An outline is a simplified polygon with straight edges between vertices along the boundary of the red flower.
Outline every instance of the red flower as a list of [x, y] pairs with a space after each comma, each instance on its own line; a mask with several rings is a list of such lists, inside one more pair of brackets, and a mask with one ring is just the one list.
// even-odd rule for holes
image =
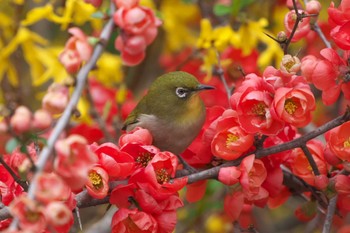
[[136, 128], [129, 132], [120, 136], [119, 141], [119, 146], [122, 147], [126, 144], [129, 143], [137, 143], [145, 145], [151, 145], [153, 140], [153, 138], [149, 130], [140, 127], [136, 127]]
[[349, 74], [350, 70], [348, 66], [347, 61], [350, 56], [349, 52], [344, 52], [344, 58], [342, 58], [337, 54], [335, 50], [328, 48], [324, 48], [320, 53], [323, 59], [317, 59], [311, 55], [307, 56], [302, 59], [302, 72], [304, 76], [314, 84], [316, 88], [322, 90], [322, 100], [326, 105], [330, 105], [334, 103], [338, 98], [341, 90], [342, 90], [346, 99], [350, 99], [350, 82], [348, 82], [347, 78]]
[[238, 115], [238, 120], [241, 126], [246, 132], [251, 134], [258, 133], [269, 135], [274, 135], [278, 133], [283, 127], [284, 123], [279, 120], [274, 118], [271, 114], [270, 109], [273, 100], [274, 88], [262, 78], [254, 74], [248, 74], [246, 78], [242, 84], [237, 90], [231, 97], [231, 102], [232, 108], [236, 110]]
[[[318, 179], [314, 174], [313, 170], [308, 161], [306, 156], [303, 151], [299, 148], [292, 150], [292, 155], [294, 158], [290, 165], [293, 173], [301, 178], [306, 182], [311, 185], [315, 186], [315, 179]], [[308, 148], [316, 164], [321, 175], [327, 175], [327, 163], [326, 163], [324, 158], [323, 153], [324, 150], [323, 145], [320, 141], [314, 140], [310, 140], [307, 144], [307, 148]]]
[[15, 201], [10, 204], [9, 209], [11, 214], [19, 219], [19, 225], [22, 229], [26, 229], [35, 232], [42, 232], [46, 227], [46, 220], [44, 214], [43, 207], [39, 205], [39, 203], [26, 197], [27, 196], [23, 195], [13, 200]]
[[109, 178], [107, 173], [103, 168], [96, 166], [89, 170], [88, 175], [88, 179], [85, 185], [90, 196], [91, 196], [97, 199], [102, 199], [107, 196], [109, 189], [109, 183], [108, 185]]
[[41, 202], [46, 203], [48, 203], [52, 201], [64, 201], [68, 199], [70, 195], [71, 191], [70, 189], [61, 178], [60, 176], [59, 176], [55, 173], [42, 173], [38, 178], [37, 182], [37, 186], [35, 191], [35, 195], [37, 199]]
[[156, 220], [150, 215], [144, 212], [136, 210], [136, 209], [131, 210], [123, 208], [117, 210], [112, 219], [112, 223], [111, 225], [112, 229], [112, 233], [127, 232], [133, 232], [138, 233], [145, 232], [154, 233], [158, 232], [158, 224]]
[[228, 195], [225, 196], [224, 201], [224, 210], [225, 212], [229, 217], [231, 221], [234, 221], [238, 219], [243, 209], [244, 203], [244, 194], [240, 191], [236, 191], [238, 192], [233, 192], [232, 194]]
[[238, 158], [252, 146], [254, 141], [254, 137], [252, 134], [248, 134], [242, 130], [240, 126], [235, 126], [220, 132], [215, 135], [211, 144], [212, 152], [215, 156], [219, 157], [226, 160], [233, 160]]
[[160, 152], [160, 150], [156, 147], [152, 145], [144, 145], [136, 143], [127, 143], [120, 149], [122, 153], [123, 152], [126, 153], [133, 157], [133, 161], [136, 162], [137, 167], [146, 167], [156, 154]]
[[314, 96], [307, 84], [303, 84], [303, 77], [297, 76], [292, 80], [297, 84], [292, 87], [281, 87], [277, 89], [274, 96], [273, 104], [273, 109], [272, 113], [276, 114], [280, 119], [296, 127], [301, 127], [305, 126], [311, 122], [312, 118], [311, 111], [315, 110], [316, 106]]
[[257, 159], [255, 159], [255, 155], [250, 155], [242, 160], [242, 162], [240, 166], [241, 173], [240, 182], [243, 188], [244, 192], [250, 193], [253, 194], [259, 194], [261, 187], [267, 176], [267, 172], [265, 167], [262, 161]]
[[[292, 42], [295, 42], [306, 36], [310, 31], [310, 17], [307, 17], [300, 21], [292, 39]], [[287, 36], [290, 36], [297, 19], [297, 16], [295, 10], [290, 10], [285, 16], [284, 21], [284, 25], [286, 30]], [[305, 13], [301, 10], [298, 10], [299, 15], [300, 14]]]
[[64, 203], [55, 201], [57, 202], [50, 202], [45, 208], [45, 216], [47, 220], [48, 224], [50, 224], [50, 226], [54, 227], [57, 232], [65, 233], [63, 232], [69, 232], [70, 229], [74, 221], [73, 217], [72, 210], [67, 207]]
[[127, 153], [119, 150], [117, 146], [112, 143], [105, 143], [98, 146], [95, 144], [91, 145], [92, 151], [97, 155], [99, 159], [99, 163], [103, 169], [107, 172], [111, 180], [118, 179], [123, 179], [131, 175], [135, 167], [135, 163], [134, 158]]
[[334, 5], [333, 1], [328, 9], [329, 18], [328, 21], [332, 28], [330, 34], [334, 41], [341, 49], [348, 50], [350, 49], [350, 16], [349, 12], [350, 8], [350, 1], [348, 0], [343, 0], [338, 8], [333, 7], [335, 6]]
[[331, 130], [327, 136], [328, 136], [328, 145], [330, 150], [340, 159], [344, 161], [349, 161], [350, 159], [350, 122], [345, 122], [344, 124]]
[[230, 167], [226, 167], [220, 168], [218, 178], [218, 180], [226, 185], [233, 185], [240, 181], [239, 180], [239, 179], [242, 173], [240, 169], [234, 166]]
[[82, 137], [78, 135], [70, 135], [68, 138], [60, 140], [56, 142], [55, 147], [57, 154], [54, 163], [54, 168], [57, 174], [61, 176], [66, 183], [70, 186], [73, 191], [78, 191], [83, 187], [87, 180], [88, 176], [88, 172], [93, 165], [97, 162], [97, 156], [89, 150], [86, 140]]
[[67, 31], [73, 35], [66, 43], [65, 48], [61, 54], [60, 53], [59, 58], [61, 62], [69, 73], [74, 73], [78, 71], [82, 63], [82, 62], [87, 61], [89, 60], [92, 54], [92, 47], [89, 43], [88, 41], [88, 37], [85, 35], [83, 31], [76, 27], [72, 27]]

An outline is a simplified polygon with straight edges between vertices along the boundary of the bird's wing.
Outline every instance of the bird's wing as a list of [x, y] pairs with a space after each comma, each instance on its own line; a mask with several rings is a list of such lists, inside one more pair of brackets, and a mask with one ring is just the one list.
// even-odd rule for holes
[[127, 130], [128, 126], [138, 123], [138, 117], [139, 113], [138, 115], [137, 111], [134, 111], [130, 113], [125, 121], [123, 126], [122, 129], [123, 130]]

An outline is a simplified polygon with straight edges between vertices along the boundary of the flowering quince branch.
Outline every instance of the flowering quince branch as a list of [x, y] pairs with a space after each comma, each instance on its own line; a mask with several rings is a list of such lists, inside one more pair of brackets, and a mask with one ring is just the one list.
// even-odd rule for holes
[[24, 181], [19, 178], [14, 172], [11, 168], [3, 159], [2, 155], [0, 155], [0, 165], [1, 163], [4, 167], [11, 175], [14, 179], [25, 191], [28, 190], [28, 186], [27, 182]]
[[232, 90], [229, 87], [224, 76], [224, 72], [222, 68], [221, 63], [220, 54], [218, 50], [216, 50], [217, 64], [217, 68], [214, 70], [218, 75], [220, 79], [223, 84], [226, 91], [227, 96], [229, 105], [230, 108], [231, 106], [230, 99], [232, 94]]
[[313, 25], [312, 23], [312, 28], [319, 36], [327, 48], [332, 48], [331, 44], [327, 39], [321, 29], [317, 22], [316, 21]]
[[327, 233], [331, 232], [331, 228], [334, 214], [336, 210], [338, 195], [335, 195], [330, 199], [326, 215], [325, 221], [323, 227], [322, 233]]
[[111, 142], [113, 141], [113, 137], [112, 136], [109, 132], [107, 128], [106, 122], [102, 119], [96, 108], [94, 102], [93, 104], [93, 99], [90, 90], [89, 85], [86, 85], [85, 90], [87, 99], [90, 104], [90, 109], [92, 117], [93, 117], [96, 119], [97, 123], [102, 131], [107, 141]]
[[[41, 152], [38, 158], [36, 165], [36, 170], [28, 191], [28, 198], [33, 199], [35, 195], [35, 191], [37, 188], [37, 181], [43, 170], [49, 158], [54, 147], [55, 143], [65, 128], [68, 123], [73, 112], [84, 88], [86, 83], [87, 78], [89, 73], [93, 68], [104, 50], [105, 44], [108, 40], [114, 27], [114, 23], [113, 18], [110, 18], [101, 33], [100, 38], [100, 43], [97, 44], [89, 61], [82, 67], [77, 76], [77, 82], [76, 87], [67, 106], [66, 107], [62, 115], [58, 121], [49, 138], [46, 145]], [[113, 13], [115, 8], [112, 2], [110, 8]], [[13, 221], [12, 228], [16, 226], [18, 221]]]
[[[237, 166], [241, 163], [244, 158], [250, 155], [255, 154], [256, 158], [260, 159], [269, 155], [296, 148], [301, 147], [307, 142], [312, 139], [317, 137], [334, 128], [341, 125], [346, 122], [350, 120], [350, 108], [348, 107], [344, 115], [338, 117], [328, 122], [314, 130], [300, 137], [285, 143], [251, 152], [243, 156], [238, 159], [224, 163], [221, 165], [196, 173], [188, 175], [188, 183], [190, 184], [199, 181], [207, 179], [217, 178], [220, 169], [224, 167]], [[184, 172], [178, 173], [177, 177], [185, 176], [187, 174]]]
[[315, 161], [312, 156], [309, 150], [306, 145], [307, 144], [302, 144], [300, 147], [303, 151], [308, 160], [309, 163], [312, 168], [313, 171], [316, 176], [320, 175], [320, 172]]

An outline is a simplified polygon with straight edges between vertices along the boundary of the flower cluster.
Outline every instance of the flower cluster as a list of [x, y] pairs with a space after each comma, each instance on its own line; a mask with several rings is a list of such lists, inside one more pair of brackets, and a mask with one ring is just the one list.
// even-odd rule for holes
[[153, 11], [150, 9], [139, 5], [139, 0], [133, 0], [129, 1], [121, 0], [115, 0], [116, 5], [118, 9], [114, 14], [113, 17], [115, 24], [119, 26], [120, 32], [118, 36], [115, 41], [115, 46], [121, 53], [121, 58], [125, 64], [131, 66], [139, 64], [145, 57], [145, 51], [147, 46], [151, 44], [154, 40], [157, 34], [158, 30], [157, 28], [161, 25], [161, 21], [155, 16]]
[[335, 8], [334, 3], [333, 1], [328, 9], [328, 14], [329, 16], [328, 21], [332, 29], [331, 30], [330, 34], [336, 44], [342, 49], [346, 50], [350, 50], [350, 17], [349, 12], [350, 6], [350, 1], [348, 0], [343, 0], [338, 8]]

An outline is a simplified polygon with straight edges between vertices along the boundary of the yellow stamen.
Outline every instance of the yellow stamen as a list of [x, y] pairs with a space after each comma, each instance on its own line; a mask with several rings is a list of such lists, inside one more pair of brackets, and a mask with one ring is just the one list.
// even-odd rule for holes
[[88, 175], [90, 180], [92, 184], [96, 189], [100, 189], [103, 185], [102, 177], [97, 173], [97, 172], [93, 171], [88, 174], [90, 175]]
[[343, 146], [346, 148], [350, 147], [350, 138], [349, 136], [348, 140], [344, 141]]
[[235, 135], [230, 133], [230, 134], [227, 135], [226, 144], [226, 146], [229, 146], [230, 143], [235, 142], [239, 139], [239, 136]]
[[287, 99], [284, 105], [284, 109], [290, 114], [292, 115], [297, 109], [298, 107], [292, 99]]
[[163, 168], [156, 171], [156, 176], [158, 183], [162, 184], [170, 180], [170, 177], [167, 171], [165, 171], [167, 170]]
[[265, 116], [266, 112], [265, 107], [266, 109], [266, 105], [264, 103], [260, 102], [260, 103], [254, 105], [252, 109], [252, 112], [256, 115], [261, 116]]
[[144, 167], [146, 167], [147, 166], [149, 161], [151, 161], [152, 157], [150, 153], [146, 152], [144, 152], [140, 154], [141, 155], [136, 158], [136, 162], [140, 164]]

